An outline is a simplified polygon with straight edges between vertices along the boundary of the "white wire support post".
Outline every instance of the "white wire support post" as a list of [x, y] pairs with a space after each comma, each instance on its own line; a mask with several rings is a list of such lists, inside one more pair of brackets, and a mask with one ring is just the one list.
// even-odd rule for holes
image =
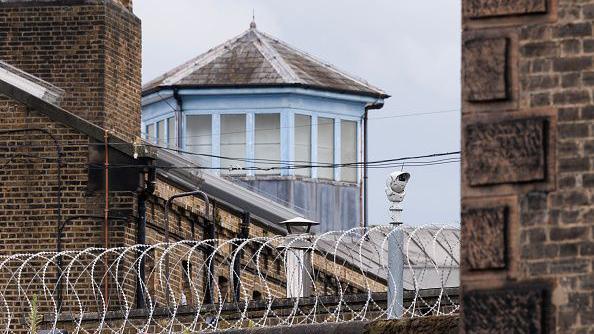
[[410, 173], [400, 171], [390, 174], [386, 183], [386, 194], [391, 204], [389, 208], [391, 220], [391, 225], [395, 227], [388, 236], [388, 276], [387, 315], [388, 319], [398, 319], [402, 318], [404, 311], [404, 289], [403, 285], [404, 277], [404, 256], [403, 251], [404, 235], [401, 226], [403, 224], [402, 213], [402, 204], [405, 194], [405, 188], [410, 178]]
[[[311, 258], [312, 243], [308, 235], [312, 227], [319, 225], [319, 223], [300, 217], [284, 221], [278, 224], [284, 225], [288, 232], [288, 235], [284, 243], [278, 247], [285, 252], [286, 294], [287, 298], [301, 298], [311, 296], [313, 285], [313, 268]], [[300, 234], [300, 229], [305, 229], [305, 234]]]
[[[287, 298], [297, 298], [310, 297], [312, 290], [312, 285], [309, 277], [311, 274], [312, 269], [311, 260], [311, 255], [307, 248], [301, 248], [288, 245], [286, 249], [285, 258], [287, 280], [286, 281], [286, 294]], [[311, 248], [311, 243], [309, 241], [310, 246]]]

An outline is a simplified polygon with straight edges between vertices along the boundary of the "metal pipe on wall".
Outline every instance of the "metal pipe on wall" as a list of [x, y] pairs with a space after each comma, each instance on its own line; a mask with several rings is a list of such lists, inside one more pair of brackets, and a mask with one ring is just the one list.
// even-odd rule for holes
[[[146, 182], [146, 186], [138, 192], [137, 221], [137, 238], [136, 243], [139, 245], [146, 245], [146, 227], [147, 223], [146, 214], [146, 202], [148, 198], [154, 191], [156, 187], [156, 172], [155, 168], [150, 168], [148, 171], [148, 176]], [[146, 305], [144, 297], [144, 293], [143, 285], [146, 280], [145, 265], [145, 256], [142, 256], [143, 250], [138, 250], [138, 275], [136, 285], [136, 307], [140, 309], [144, 308]]]
[[[234, 296], [234, 300], [238, 302], [240, 300], [241, 290], [241, 260], [243, 256], [243, 250], [239, 250], [237, 253], [237, 256], [233, 265], [233, 274], [231, 275], [233, 282]], [[251, 222], [251, 217], [249, 212], [244, 212], [241, 223], [240, 230], [237, 237], [239, 239], [245, 239], [249, 238], [249, 230]]]
[[368, 159], [368, 110], [372, 107], [366, 106], [364, 113], [364, 121], [363, 119], [364, 126], [363, 149], [364, 158], [363, 177], [363, 208], [361, 208], [363, 211], [363, 227], [366, 228], [369, 226], [368, 219], [368, 169], [367, 165]]
[[[171, 204], [174, 199], [184, 197], [196, 195], [200, 195], [204, 198], [205, 204], [205, 216], [209, 218], [210, 207], [210, 203], [208, 197], [206, 193], [200, 190], [193, 191], [180, 193], [173, 195], [166, 201], [165, 206], [164, 212], [165, 218], [165, 243], [168, 244], [170, 231], [169, 226], [169, 208]], [[165, 259], [165, 270], [167, 282], [169, 279], [170, 272], [169, 263], [169, 252]], [[169, 286], [166, 289], [166, 303], [169, 303]]]
[[[105, 160], [104, 164], [105, 168], [105, 191], [104, 224], [103, 228], [104, 238], [104, 249], [109, 249], [109, 142], [108, 144], [109, 135], [108, 130], [104, 129], [104, 152]], [[107, 305], [109, 298], [109, 277], [107, 276], [108, 268], [108, 259], [105, 259], [104, 264], [104, 271], [106, 276], [104, 282], [104, 300]]]
[[[138, 197], [138, 206], [137, 210], [138, 212], [137, 239], [136, 241], [137, 245], [146, 245], [146, 196], [143, 191]], [[145, 303], [143, 289], [143, 284], [146, 280], [145, 269], [145, 258], [142, 254], [143, 250], [139, 250], [138, 269], [138, 277], [136, 287], [136, 307], [140, 309], [145, 308]]]
[[364, 155], [363, 178], [363, 202], [364, 218], [364, 222], [363, 227], [365, 228], [369, 227], [368, 206], [368, 168], [367, 164], [369, 159], [368, 152], [368, 120], [369, 122], [368, 114], [369, 110], [380, 109], [383, 107], [382, 97], [378, 96], [376, 101], [373, 103], [365, 106], [364, 117], [364, 134], [363, 143]]
[[176, 125], [176, 135], [177, 139], [176, 143], [176, 147], [181, 148], [185, 147], [183, 142], [184, 138], [183, 129], [183, 121], [184, 123], [183, 114], [183, 100], [180, 95], [178, 88], [174, 88], [173, 92], [173, 96], [176, 102], [177, 107], [174, 113], [175, 117]]

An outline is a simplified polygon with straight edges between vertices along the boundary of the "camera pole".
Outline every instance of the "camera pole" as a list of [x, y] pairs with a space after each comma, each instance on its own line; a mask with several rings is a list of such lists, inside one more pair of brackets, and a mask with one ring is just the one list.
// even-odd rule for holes
[[404, 310], [403, 291], [404, 256], [403, 252], [404, 246], [404, 233], [402, 227], [403, 222], [402, 215], [402, 202], [404, 198], [406, 185], [410, 177], [409, 173], [400, 171], [392, 173], [388, 178], [386, 184], [386, 194], [391, 204], [389, 208], [391, 220], [391, 225], [394, 227], [388, 236], [388, 297], [387, 301], [388, 305], [387, 312], [388, 319], [398, 319], [402, 318]]

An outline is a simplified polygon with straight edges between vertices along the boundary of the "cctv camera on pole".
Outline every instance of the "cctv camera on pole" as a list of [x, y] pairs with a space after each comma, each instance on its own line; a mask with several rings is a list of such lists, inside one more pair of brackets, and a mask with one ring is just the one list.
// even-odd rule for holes
[[391, 204], [389, 209], [391, 220], [391, 225], [395, 228], [389, 233], [388, 248], [389, 253], [388, 258], [388, 304], [387, 315], [389, 319], [398, 319], [402, 318], [404, 309], [403, 302], [403, 283], [404, 261], [403, 249], [404, 237], [403, 230], [399, 227], [403, 224], [402, 211], [402, 206], [401, 204], [404, 199], [406, 186], [410, 178], [410, 173], [401, 171], [392, 173], [389, 176], [386, 183], [386, 194]]

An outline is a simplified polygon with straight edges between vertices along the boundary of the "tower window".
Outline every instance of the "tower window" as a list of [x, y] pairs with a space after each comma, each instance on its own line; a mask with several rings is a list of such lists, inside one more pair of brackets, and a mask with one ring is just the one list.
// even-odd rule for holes
[[146, 137], [148, 141], [152, 143], [156, 143], [156, 139], [155, 124], [150, 124], [146, 126]]
[[[238, 159], [245, 159], [246, 155], [246, 116], [242, 114], [243, 115], [221, 115], [220, 153], [222, 157], [226, 157]], [[246, 162], [239, 160], [221, 159], [221, 168], [228, 168], [235, 167], [244, 168]], [[246, 172], [242, 170], [238, 171], [222, 171], [222, 173], [231, 174], [243, 174]]]
[[[349, 121], [341, 120], [341, 164], [356, 163], [357, 161], [357, 123], [353, 121]], [[354, 167], [341, 167], [341, 180], [348, 182], [357, 182], [357, 173], [358, 169]]]
[[166, 145], [165, 122], [165, 120], [163, 120], [157, 122], [157, 135], [156, 133], [157, 141], [157, 145], [163, 147]]
[[176, 133], [175, 118], [171, 117], [167, 119], [167, 143], [169, 148], [173, 148], [177, 146], [176, 143]]
[[[257, 159], [274, 160], [276, 161], [280, 160], [281, 151], [280, 136], [280, 114], [255, 114], [255, 134], [254, 138], [255, 142], [255, 158]], [[278, 166], [278, 163], [257, 162], [255, 166], [263, 168]], [[257, 174], [279, 174], [279, 170], [265, 171], [256, 171]]]
[[[321, 165], [328, 165], [333, 164], [334, 160], [334, 120], [330, 118], [318, 117], [318, 143], [317, 147], [318, 151], [318, 163]], [[318, 169], [318, 178], [333, 179], [334, 177], [334, 168], [320, 167]]]
[[[212, 154], [212, 115], [190, 115], [186, 117], [186, 147], [188, 151], [195, 153], [208, 155]], [[212, 159], [207, 156], [195, 156], [195, 159], [205, 166], [210, 167]]]
[[[294, 147], [295, 155], [295, 160], [298, 161], [297, 164], [309, 165], [311, 161], [311, 116], [296, 114], [294, 124], [295, 122], [294, 141], [295, 149]], [[302, 169], [296, 169], [294, 174], [302, 176], [309, 177], [311, 176], [311, 168], [304, 168]]]

